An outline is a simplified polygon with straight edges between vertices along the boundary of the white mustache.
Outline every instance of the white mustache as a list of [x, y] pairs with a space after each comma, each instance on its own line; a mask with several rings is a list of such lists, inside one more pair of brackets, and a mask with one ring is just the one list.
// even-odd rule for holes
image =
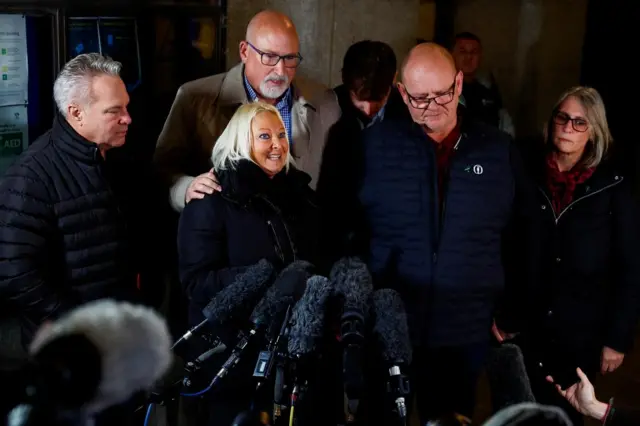
[[264, 80], [265, 84], [267, 82], [284, 83], [288, 83], [288, 77], [286, 76], [272, 75], [268, 75]]

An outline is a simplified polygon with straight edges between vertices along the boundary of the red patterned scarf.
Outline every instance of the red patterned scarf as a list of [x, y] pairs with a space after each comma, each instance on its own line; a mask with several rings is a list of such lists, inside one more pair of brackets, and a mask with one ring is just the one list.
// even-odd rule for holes
[[574, 169], [565, 172], [561, 172], [551, 154], [546, 157], [546, 174], [547, 186], [551, 194], [551, 199], [553, 208], [556, 214], [560, 214], [573, 200], [575, 190], [578, 185], [583, 183], [591, 177], [595, 169], [591, 168], [574, 167]]

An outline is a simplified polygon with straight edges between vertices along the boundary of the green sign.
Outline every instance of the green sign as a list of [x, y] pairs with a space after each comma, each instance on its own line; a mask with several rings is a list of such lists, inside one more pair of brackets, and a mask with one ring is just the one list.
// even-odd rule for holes
[[15, 133], [8, 133], [0, 134], [0, 157], [4, 157], [15, 156], [21, 154], [23, 149], [23, 135], [20, 131]]

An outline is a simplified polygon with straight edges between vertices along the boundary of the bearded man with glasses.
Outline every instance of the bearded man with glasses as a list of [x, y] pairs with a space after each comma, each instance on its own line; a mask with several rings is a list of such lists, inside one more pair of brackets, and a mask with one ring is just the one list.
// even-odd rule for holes
[[211, 169], [211, 153], [214, 144], [239, 106], [248, 102], [261, 101], [274, 105], [282, 117], [297, 167], [303, 171], [316, 170], [322, 152], [316, 155], [309, 145], [311, 120], [316, 109], [308, 101], [325, 88], [300, 78], [294, 78], [302, 59], [298, 34], [292, 20], [279, 12], [267, 10], [256, 14], [248, 25], [245, 39], [239, 45], [241, 63], [224, 73], [188, 82], [180, 87], [159, 138], [153, 160], [159, 173], [169, 188], [169, 201], [174, 210], [180, 212], [189, 201], [201, 198], [220, 189]]
[[474, 409], [477, 380], [490, 346], [491, 329], [500, 298], [506, 301], [499, 317], [502, 333], [518, 331], [518, 317], [512, 313], [521, 307], [520, 290], [525, 288], [527, 276], [527, 243], [534, 228], [526, 225], [527, 212], [534, 208], [535, 192], [509, 136], [493, 127], [460, 115], [458, 105], [463, 83], [463, 73], [457, 71], [452, 57], [446, 49], [434, 43], [424, 43], [413, 48], [402, 65], [398, 89], [409, 111], [408, 116], [386, 119], [363, 133], [364, 166], [357, 195], [362, 216], [353, 227], [377, 286], [396, 288], [404, 297], [413, 346], [412, 388], [416, 393], [421, 424], [455, 414], [471, 418]]

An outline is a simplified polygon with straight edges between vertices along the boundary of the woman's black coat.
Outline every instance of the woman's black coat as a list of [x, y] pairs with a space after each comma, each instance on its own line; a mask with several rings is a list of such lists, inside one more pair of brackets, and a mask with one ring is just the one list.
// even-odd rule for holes
[[640, 230], [638, 224], [640, 211], [632, 194], [631, 183], [609, 162], [602, 162], [587, 181], [577, 186], [572, 203], [562, 211], [556, 212], [552, 209], [551, 196], [545, 182], [545, 162], [542, 155], [530, 156], [531, 171], [538, 184], [538, 205], [530, 220], [539, 228], [530, 259], [534, 286], [527, 300], [525, 337], [529, 343], [527, 353], [529, 363], [542, 366], [545, 373], [574, 372], [576, 367], [592, 372], [599, 371], [600, 355], [604, 345], [624, 354], [629, 351], [633, 343], [640, 302]]

